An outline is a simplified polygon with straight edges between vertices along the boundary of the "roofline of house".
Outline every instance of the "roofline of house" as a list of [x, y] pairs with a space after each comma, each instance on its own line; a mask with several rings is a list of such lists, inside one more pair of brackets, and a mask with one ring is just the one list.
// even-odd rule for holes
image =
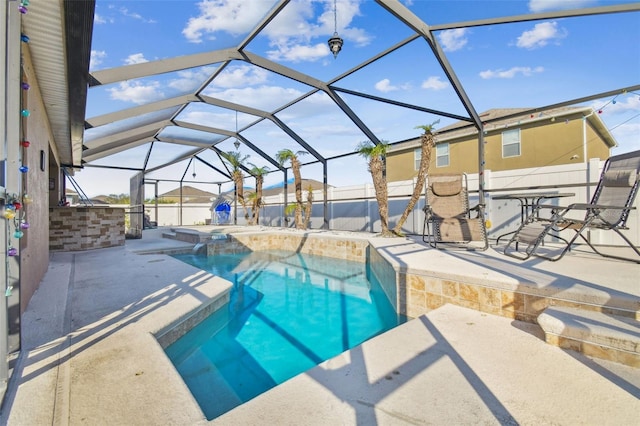
[[[570, 115], [575, 115], [579, 113], [583, 113], [583, 118], [588, 120], [592, 125], [596, 131], [603, 139], [609, 148], [618, 146], [617, 142], [609, 130], [600, 118], [597, 112], [590, 107], [585, 106], [548, 113], [542, 112], [527, 121], [527, 123], [533, 123], [561, 118]], [[434, 135], [436, 139], [436, 143], [448, 142], [465, 138], [478, 133], [477, 129], [471, 123], [470, 125], [447, 129], [441, 133], [436, 131]], [[514, 120], [520, 116], [524, 118], [527, 114], [517, 114], [513, 115], [507, 115], [487, 121], [485, 129], [486, 133], [492, 133], [505, 128], [513, 126], [503, 124], [491, 126], [492, 124], [507, 120]], [[387, 152], [396, 152], [416, 148], [420, 146], [420, 137], [416, 137], [391, 144]], [[449, 133], [458, 132], [468, 127], [468, 132], [446, 135]], [[519, 125], [521, 124], [518, 120], [515, 124]]]

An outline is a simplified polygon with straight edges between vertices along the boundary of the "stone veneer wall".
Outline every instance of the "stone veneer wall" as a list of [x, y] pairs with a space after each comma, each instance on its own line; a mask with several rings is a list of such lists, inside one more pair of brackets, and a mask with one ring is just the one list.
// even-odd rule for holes
[[396, 271], [398, 291], [398, 298], [396, 302], [399, 307], [398, 312], [411, 317], [416, 317], [438, 308], [448, 303], [500, 316], [532, 323], [537, 323], [537, 318], [548, 306], [563, 306], [595, 311], [637, 319], [637, 311], [580, 302], [573, 300], [567, 300], [528, 288], [520, 287], [510, 289], [453, 280], [429, 276], [427, 272], [423, 274]]
[[409, 269], [401, 265], [393, 265], [393, 261], [386, 258], [373, 245], [369, 248], [371, 269], [376, 275], [389, 299], [398, 313], [415, 318], [448, 303], [512, 319], [533, 323], [537, 323], [537, 318], [548, 306], [563, 306], [627, 317], [638, 320], [638, 309], [631, 304], [627, 307], [619, 306], [605, 306], [587, 301], [567, 300], [561, 294], [550, 293], [548, 289], [538, 289], [524, 285], [507, 286], [503, 283], [479, 283], [472, 280], [465, 281], [436, 276], [428, 271], [414, 268]]
[[368, 252], [369, 256], [369, 263], [370, 269], [375, 276], [395, 311], [407, 316], [406, 309], [402, 312], [399, 308], [399, 302], [396, 272], [392, 266], [378, 252], [373, 246], [369, 246]]
[[49, 251], [79, 251], [125, 245], [125, 212], [123, 208], [103, 207], [55, 207], [49, 209]]
[[223, 253], [234, 253], [250, 251], [281, 250], [298, 252], [328, 257], [344, 259], [360, 262], [366, 262], [369, 243], [366, 238], [348, 238], [324, 234], [320, 235], [310, 234], [297, 234], [284, 232], [276, 233], [261, 232], [256, 234], [228, 234], [227, 240], [215, 240], [207, 245], [208, 255], [213, 255]]

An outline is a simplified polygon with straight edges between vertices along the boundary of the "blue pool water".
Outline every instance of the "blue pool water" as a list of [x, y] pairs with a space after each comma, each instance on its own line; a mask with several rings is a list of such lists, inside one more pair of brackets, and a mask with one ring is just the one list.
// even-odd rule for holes
[[396, 314], [373, 275], [365, 264], [291, 252], [276, 252], [270, 251], [217, 256], [175, 255], [178, 259], [233, 282], [230, 304], [212, 315], [165, 350], [167, 354], [185, 381], [209, 420], [220, 415], [294, 376], [371, 338], [404, 322], [406, 318]]

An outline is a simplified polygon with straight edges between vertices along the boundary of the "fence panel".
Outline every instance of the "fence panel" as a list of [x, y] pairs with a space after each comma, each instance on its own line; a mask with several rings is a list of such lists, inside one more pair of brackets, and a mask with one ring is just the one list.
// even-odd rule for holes
[[[565, 192], [576, 194], [570, 197], [546, 200], [546, 204], [566, 205], [577, 202], [581, 203], [589, 201], [598, 181], [603, 162], [597, 159], [584, 163], [497, 172], [485, 171], [485, 218], [490, 226], [488, 230], [490, 239], [517, 229], [521, 221], [519, 201], [513, 200], [493, 200], [494, 196], [531, 191]], [[328, 188], [328, 214], [329, 228], [335, 230], [370, 232], [376, 233], [381, 231], [378, 207], [373, 186], [367, 184], [354, 186]], [[160, 226], [191, 225], [203, 224], [212, 217], [209, 204], [195, 204], [187, 203], [182, 205], [182, 213], [178, 204], [159, 204], [158, 209], [158, 218], [154, 218], [155, 210], [147, 205], [147, 211]], [[388, 185], [389, 197], [389, 228], [393, 228], [404, 211], [416, 181], [411, 181], [393, 182]], [[288, 225], [283, 218], [284, 206], [284, 196], [280, 195], [265, 197], [259, 224], [272, 227], [294, 226], [293, 217], [289, 216]], [[401, 230], [407, 234], [421, 234], [424, 217], [422, 210], [425, 202], [423, 194]], [[323, 191], [314, 191], [314, 199], [310, 229], [321, 229], [324, 224]], [[626, 233], [637, 245], [640, 240], [640, 216], [638, 212], [640, 201], [639, 196], [636, 202], [636, 210], [631, 213], [628, 224], [631, 229]], [[471, 207], [479, 202], [478, 190], [479, 180], [477, 174], [468, 174]], [[605, 244], [618, 244], [611, 232], [593, 231], [590, 236], [595, 242]], [[244, 211], [239, 207], [237, 224], [244, 224]], [[234, 215], [233, 209], [230, 216], [232, 224]], [[289, 203], [294, 199], [289, 196]]]

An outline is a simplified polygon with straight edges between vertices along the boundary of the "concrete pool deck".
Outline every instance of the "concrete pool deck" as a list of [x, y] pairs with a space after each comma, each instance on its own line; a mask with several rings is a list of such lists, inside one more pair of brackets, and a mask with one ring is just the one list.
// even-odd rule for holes
[[[142, 240], [127, 240], [125, 247], [68, 253], [52, 253], [49, 270], [23, 317], [23, 351], [14, 368], [0, 418], [0, 425], [76, 425], [176, 425], [227, 424], [236, 425], [418, 424], [635, 424], [640, 410], [640, 370], [561, 349], [546, 343], [538, 326], [448, 304], [373, 339], [294, 378], [209, 423], [153, 336], [171, 326], [176, 318], [193, 312], [213, 299], [222, 298], [228, 283], [163, 254], [131, 255], [183, 248], [189, 249], [193, 244], [162, 238], [163, 229], [144, 231]], [[523, 263], [506, 259], [491, 248], [485, 255], [436, 252], [414, 241], [377, 240], [375, 245], [384, 245], [409, 268], [421, 266], [427, 257], [443, 268], [454, 268], [460, 273], [524, 273], [557, 285], [573, 281], [583, 286], [589, 283], [599, 292], [608, 291], [640, 301], [640, 265], [605, 261], [596, 256], [578, 255], [554, 262]]]

